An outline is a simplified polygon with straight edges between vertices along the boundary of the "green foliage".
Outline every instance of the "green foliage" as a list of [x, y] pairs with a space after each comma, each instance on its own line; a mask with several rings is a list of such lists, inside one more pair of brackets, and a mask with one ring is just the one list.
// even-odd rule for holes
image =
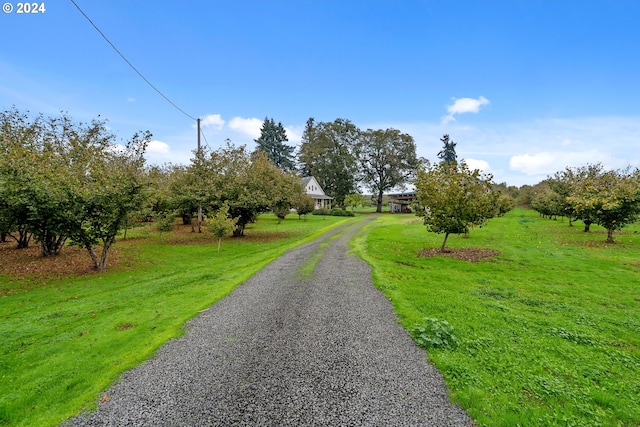
[[499, 199], [498, 197], [497, 203], [498, 207], [497, 216], [502, 216], [516, 207], [516, 203], [515, 199], [508, 195], [504, 194], [500, 194]]
[[449, 165], [454, 165], [458, 163], [457, 156], [455, 149], [457, 144], [452, 140], [448, 134], [444, 134], [442, 138], [440, 139], [443, 144], [443, 148], [436, 156], [442, 161], [440, 162]]
[[[123, 147], [116, 146], [103, 121], [95, 120], [89, 124], [75, 123], [66, 115], [46, 119], [42, 116], [32, 119], [14, 109], [0, 113], [0, 151], [5, 155], [0, 157], [0, 215], [5, 231], [18, 233], [18, 246], [26, 247], [31, 233], [40, 244], [43, 256], [57, 255], [68, 239], [86, 248], [90, 255], [95, 269], [105, 269], [108, 251], [118, 232], [125, 226], [130, 215], [141, 208], [147, 195], [143, 178], [144, 152], [151, 137], [150, 133], [137, 134]], [[94, 250], [98, 243], [103, 247], [99, 258]]]
[[218, 238], [218, 244], [217, 251], [220, 252], [221, 239], [225, 236], [231, 234], [235, 228], [238, 219], [230, 218], [229, 213], [229, 206], [226, 201], [219, 210], [213, 216], [208, 219], [207, 230]]
[[354, 213], [349, 211], [338, 208], [334, 208], [330, 210], [328, 214], [332, 216], [341, 216], [350, 217], [354, 216]]
[[359, 173], [361, 180], [372, 192], [377, 199], [377, 212], [381, 212], [383, 194], [395, 188], [401, 188], [415, 180], [418, 167], [421, 163], [416, 154], [416, 147], [413, 137], [407, 134], [403, 134], [398, 130], [392, 128], [384, 130], [375, 130], [369, 129], [361, 135], [354, 147], [354, 153], [359, 165]]
[[314, 200], [309, 196], [305, 194], [302, 191], [293, 195], [291, 207], [296, 210], [296, 212], [298, 215], [299, 219], [304, 215], [306, 220], [306, 214], [313, 212], [315, 205]]
[[356, 190], [357, 186], [356, 177], [358, 173], [357, 161], [354, 152], [354, 147], [360, 136], [360, 130], [347, 119], [337, 119], [333, 122], [316, 122], [311, 117], [307, 122], [299, 152], [299, 162], [301, 166], [301, 171], [304, 176], [314, 176], [327, 195], [333, 197], [336, 205], [343, 206], [345, 197]]
[[425, 317], [421, 323], [416, 323], [413, 328], [410, 329], [410, 333], [418, 345], [426, 349], [439, 348], [451, 349], [456, 347], [458, 343], [456, 336], [453, 333], [453, 327], [445, 320], [440, 320], [436, 318], [431, 318]]
[[572, 185], [571, 195], [565, 198], [575, 211], [578, 218], [584, 218], [607, 229], [607, 241], [611, 243], [614, 241], [613, 236], [614, 231], [620, 230], [627, 225], [636, 221], [640, 215], [640, 175], [639, 171], [621, 170], [602, 171], [600, 164], [590, 167], [586, 167], [577, 173], [578, 177]]
[[334, 208], [330, 210], [325, 208], [320, 208], [322, 209], [317, 209], [313, 211], [313, 215], [327, 216], [350, 217], [352, 217], [356, 215], [352, 212], [348, 211], [338, 208]]
[[481, 175], [478, 170], [471, 171], [463, 161], [459, 164], [442, 163], [434, 165], [427, 171], [419, 171], [416, 186], [417, 204], [416, 215], [421, 216], [428, 230], [435, 233], [445, 233], [445, 238], [440, 249], [444, 251], [449, 234], [467, 234], [471, 226], [481, 226], [498, 213], [498, 204], [499, 192], [492, 190], [492, 175]]
[[175, 212], [169, 212], [163, 211], [158, 214], [157, 219], [156, 228], [160, 233], [172, 231], [174, 229], [175, 221]]
[[236, 147], [228, 141], [226, 145], [215, 151], [202, 150], [194, 156], [191, 164], [184, 171], [178, 170], [179, 175], [175, 182], [175, 197], [183, 199], [179, 206], [188, 212], [192, 212], [200, 205], [205, 215], [209, 215], [215, 212], [226, 202], [229, 207], [229, 214], [237, 220], [233, 236], [243, 236], [246, 225], [253, 221], [257, 215], [270, 210], [280, 215], [281, 220], [291, 208], [294, 201], [303, 191], [299, 177], [284, 172], [273, 164], [262, 150], [258, 150], [251, 155], [247, 151], [245, 146]]
[[284, 144], [288, 139], [284, 128], [281, 122], [276, 125], [274, 119], [265, 118], [261, 130], [261, 136], [255, 140], [257, 146], [256, 151], [260, 150], [265, 153], [268, 158], [280, 169], [287, 173], [292, 173], [295, 169], [295, 163], [293, 153], [295, 147]]
[[631, 225], [627, 233], [621, 234], [616, 245], [607, 245], [600, 236], [607, 231], [595, 224], [591, 235], [559, 221], [546, 221], [530, 210], [515, 209], [492, 221], [491, 227], [477, 230], [468, 238], [452, 236], [450, 244], [455, 248], [489, 248], [499, 251], [501, 255], [474, 263], [443, 256], [424, 258], [415, 255], [423, 248], [438, 245], [437, 234], [420, 235], [421, 225], [409, 217], [396, 215], [379, 216], [355, 242], [356, 251], [372, 266], [375, 284], [393, 304], [402, 324], [410, 331], [425, 318], [446, 319], [454, 331], [458, 345], [429, 347], [428, 357], [443, 374], [453, 399], [466, 409], [479, 425], [502, 427], [523, 426], [543, 427], [566, 426], [635, 426], [640, 424], [640, 287], [637, 253], [640, 242], [640, 224]]
[[364, 206], [365, 202], [364, 196], [360, 194], [352, 193], [354, 194], [350, 194], [345, 197], [345, 206], [350, 207], [351, 207], [352, 211], [353, 212], [357, 206]]

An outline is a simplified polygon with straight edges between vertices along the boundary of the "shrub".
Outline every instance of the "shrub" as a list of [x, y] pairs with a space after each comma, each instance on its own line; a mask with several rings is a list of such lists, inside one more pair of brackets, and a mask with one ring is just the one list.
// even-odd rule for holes
[[162, 211], [157, 216], [157, 223], [156, 228], [160, 233], [164, 232], [168, 232], [172, 230], [174, 225], [175, 213], [171, 212]]
[[454, 328], [445, 320], [440, 320], [436, 318], [426, 318], [425, 316], [422, 323], [416, 323], [414, 327], [410, 330], [411, 335], [419, 346], [426, 349], [435, 348], [442, 348], [451, 349], [457, 346], [457, 339], [453, 333]]
[[351, 212], [338, 208], [334, 208], [330, 211], [329, 215], [334, 216], [353, 216], [355, 215]]

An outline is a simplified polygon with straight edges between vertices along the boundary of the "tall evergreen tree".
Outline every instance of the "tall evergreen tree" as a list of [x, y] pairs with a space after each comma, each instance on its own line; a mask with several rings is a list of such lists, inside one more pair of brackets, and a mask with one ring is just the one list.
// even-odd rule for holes
[[442, 138], [440, 139], [443, 144], [443, 148], [437, 155], [441, 162], [448, 165], [455, 165], [458, 163], [457, 159], [457, 155], [455, 150], [456, 144], [453, 140], [451, 140], [448, 134], [444, 134]]
[[261, 130], [261, 135], [259, 139], [254, 140], [258, 145], [255, 151], [263, 151], [270, 160], [279, 168], [287, 173], [295, 170], [294, 154], [293, 156], [294, 147], [285, 144], [288, 139], [284, 128], [281, 122], [275, 123], [274, 118], [265, 118]]

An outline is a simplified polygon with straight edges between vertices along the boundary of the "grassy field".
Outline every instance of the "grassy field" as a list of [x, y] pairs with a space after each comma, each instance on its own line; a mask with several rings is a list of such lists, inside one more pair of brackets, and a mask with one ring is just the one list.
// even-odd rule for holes
[[589, 234], [582, 232], [581, 222], [570, 228], [568, 222], [545, 220], [532, 211], [517, 209], [481, 228], [472, 230], [469, 237], [450, 236], [448, 246], [455, 248], [486, 248], [498, 251], [498, 255], [475, 262], [440, 256], [417, 256], [424, 248], [440, 247], [443, 236], [427, 232], [419, 219], [411, 215], [384, 215], [368, 226], [354, 244], [356, 250], [373, 266], [375, 283], [391, 300], [404, 326], [429, 349], [429, 357], [443, 373], [453, 396], [481, 426], [640, 426], [640, 226], [636, 225], [616, 234], [616, 244], [605, 244], [605, 231], [595, 226]]
[[[375, 283], [390, 297], [404, 326], [429, 348], [429, 357], [443, 372], [454, 398], [483, 426], [640, 426], [640, 226], [630, 227], [616, 237], [617, 244], [606, 245], [604, 231], [595, 226], [592, 233], [584, 234], [579, 223], [570, 228], [567, 222], [545, 220], [530, 211], [516, 210], [480, 229], [473, 229], [469, 238], [451, 236], [448, 245], [454, 249], [477, 248], [496, 250], [498, 255], [473, 262], [440, 256], [424, 257], [425, 249], [439, 246], [443, 236], [427, 233], [417, 216], [381, 214], [354, 242], [355, 248], [374, 268]], [[44, 274], [36, 268], [43, 260], [24, 262], [20, 271], [0, 275], [0, 425], [39, 426], [55, 425], [85, 408], [94, 407], [101, 394], [121, 373], [148, 358], [166, 341], [181, 334], [185, 322], [223, 296], [284, 251], [350, 218], [309, 216], [307, 223], [292, 216], [278, 225], [275, 217], [266, 215], [248, 229], [246, 239], [226, 239], [217, 254], [215, 238], [183, 229], [161, 235], [149, 228], [131, 229], [127, 240], [116, 243], [112, 266], [107, 272], [68, 274], [50, 267]], [[81, 252], [55, 260], [58, 264], [89, 263], [87, 255]], [[19, 252], [5, 246], [0, 248], [0, 271], [9, 271], [6, 254]]]
[[[225, 295], [283, 252], [348, 219], [308, 215], [308, 221], [300, 221], [293, 215], [278, 225], [275, 216], [266, 215], [247, 228], [245, 239], [225, 239], [220, 253], [216, 252], [217, 239], [210, 235], [189, 233], [189, 227], [178, 227], [176, 231], [161, 235], [150, 227], [130, 230], [128, 239], [120, 241], [114, 246], [113, 267], [103, 273], [68, 275], [53, 268], [61, 265], [79, 263], [89, 265], [88, 254], [67, 248], [59, 260], [12, 261], [13, 265], [1, 265], [6, 270], [16, 267], [24, 268], [18, 273], [0, 275], [0, 425], [23, 426], [53, 426], [87, 408], [94, 407], [103, 391], [123, 372], [150, 357], [159, 346], [182, 333], [184, 323]], [[0, 264], [20, 252], [3, 243], [0, 254]], [[50, 261], [51, 271], [38, 271], [37, 266]]]

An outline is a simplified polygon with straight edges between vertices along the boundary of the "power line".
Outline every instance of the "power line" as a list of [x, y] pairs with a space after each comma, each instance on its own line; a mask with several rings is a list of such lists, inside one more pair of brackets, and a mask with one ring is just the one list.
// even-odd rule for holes
[[117, 48], [96, 25], [85, 13], [77, 4], [74, 0], [70, 0], [71, 2], [79, 11], [89, 22], [95, 29], [106, 41], [120, 56], [144, 81], [176, 109], [189, 118], [193, 120], [198, 120], [187, 113], [173, 102], [151, 83]]
[[201, 128], [200, 132], [205, 141], [205, 143], [206, 147], [208, 147], [211, 151], [211, 148], [206, 137], [204, 133]]

